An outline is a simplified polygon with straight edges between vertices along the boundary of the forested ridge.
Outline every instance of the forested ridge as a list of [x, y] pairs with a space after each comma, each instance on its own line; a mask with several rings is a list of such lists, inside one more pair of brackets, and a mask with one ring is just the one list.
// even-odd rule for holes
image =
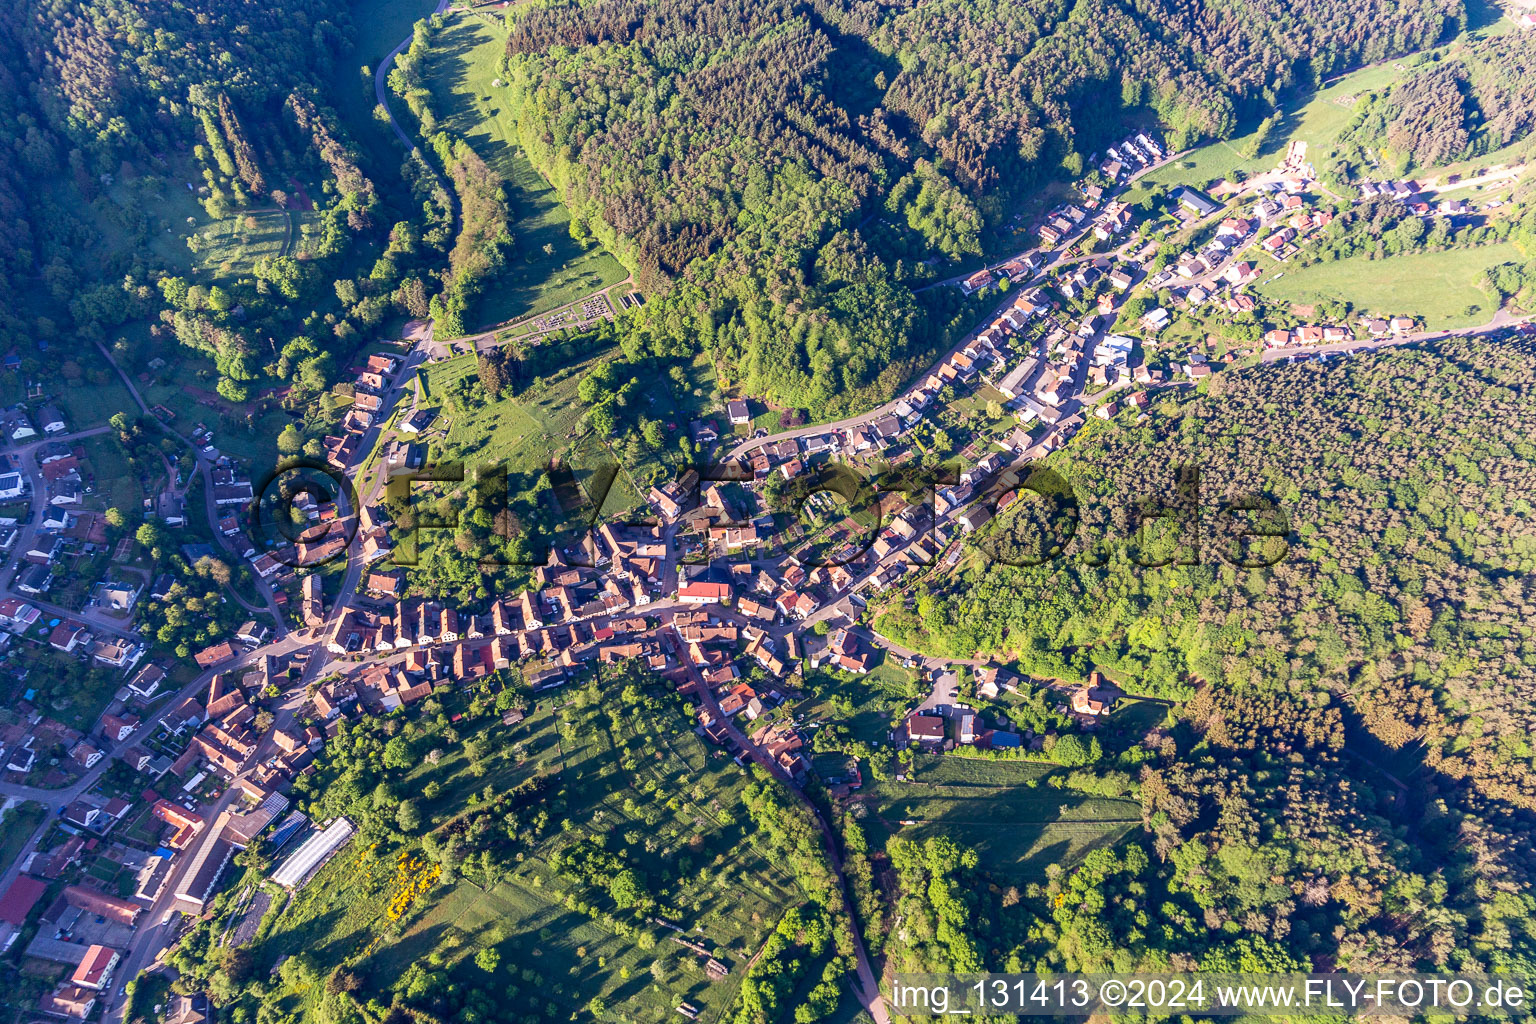
[[655, 353], [711, 350], [726, 383], [784, 404], [839, 412], [890, 394], [943, 340], [944, 318], [912, 298], [911, 286], [936, 274], [928, 261], [981, 255], [983, 229], [997, 226], [1020, 198], [1054, 178], [1083, 172], [1087, 159], [1129, 125], [1156, 122], [1172, 148], [1231, 134], [1240, 119], [1345, 67], [1435, 43], [1464, 19], [1457, 2], [1242, 4], [1035, 0], [973, 4], [805, 0], [604, 0], [511, 8], [506, 74], [522, 146], [569, 203], [577, 232], [595, 233], [635, 274], [642, 291], [672, 293], [636, 316], [635, 333]]
[[[453, 253], [453, 206], [445, 185], [421, 161], [370, 167], [332, 103], [337, 88], [372, 89], [366, 77], [335, 67], [352, 38], [350, 6], [342, 0], [306, 0], [278, 6], [245, 0], [212, 2], [38, 0], [0, 10], [1, 137], [15, 156], [0, 171], [0, 211], [6, 213], [0, 284], [19, 299], [0, 312], [0, 347], [18, 346], [29, 376], [69, 353], [40, 344], [64, 331], [112, 344], [117, 360], [134, 371], [178, 343], [213, 359], [219, 396], [242, 405], [266, 382], [285, 384], [288, 410], [302, 421], [312, 457], [338, 414], [319, 400], [361, 341], [393, 313], [421, 316], [474, 254]], [[280, 251], [227, 262], [203, 254], [218, 231], [236, 237], [257, 225], [256, 214], [287, 227]], [[123, 340], [132, 323], [150, 320], [150, 345]], [[169, 254], [155, 244], [184, 235], [193, 258]], [[201, 206], [210, 223], [181, 215], [189, 198]]]
[[[1017, 197], [1068, 171], [1125, 125], [1154, 117], [1174, 146], [1227, 132], [1254, 107], [1343, 66], [1432, 43], [1460, 23], [1453, 0], [1371, 5], [1351, 20], [1324, 0], [1272, 10], [1220, 4], [1173, 7], [1088, 0], [979, 5], [721, 0], [613, 1], [510, 9], [507, 76], [522, 145], [572, 209], [575, 233], [596, 235], [632, 269], [643, 292], [664, 296], [634, 316], [627, 348], [668, 359], [711, 352], [725, 388], [835, 413], [888, 396], [954, 334], [956, 312], [941, 295], [912, 293], [939, 271], [927, 261], [971, 258]], [[439, 171], [366, 167], [328, 107], [351, 18], [339, 0], [304, 0], [294, 5], [44, 0], [0, 12], [7, 90], [0, 127], [17, 158], [0, 176], [0, 208], [7, 212], [6, 284], [43, 277], [59, 310], [48, 319], [97, 337], [164, 309], [163, 333], [213, 354], [227, 399], [244, 399], [261, 372], [302, 375], [299, 401], [334, 382], [334, 363], [389, 312], [436, 316], [454, 334], [470, 296], [489, 282], [511, 244], [505, 199], [480, 183], [478, 161], [455, 140], [439, 140]], [[172, 185], [189, 153], [205, 173], [201, 203], [216, 220], [251, 208], [294, 207], [293, 179], [327, 178], [317, 242], [303, 256], [272, 259], [210, 297], [191, 279], [157, 295], [155, 279], [171, 269], [150, 254], [144, 219], [102, 199], [117, 183], [155, 178]], [[1, 330], [17, 341], [38, 327], [36, 311], [7, 310]], [[354, 265], [363, 246], [385, 250], [373, 267]]]
[[105, 0], [84, 5], [75, 0], [44, 0], [18, 8], [22, 54], [42, 86], [34, 94], [51, 123], [62, 127], [70, 141], [102, 156], [166, 147], [185, 140], [186, 88], [189, 83], [216, 84], [242, 103], [259, 105], [282, 97], [300, 81], [318, 87], [330, 69], [330, 57], [343, 39], [347, 5], [334, 0], [300, 0], [276, 6], [249, 0], [212, 4], [182, 4], [159, 0]]
[[[1015, 532], [1035, 532], [1034, 497], [998, 518], [957, 577], [884, 620], [895, 635], [947, 653], [1008, 652], [1046, 674], [1069, 674], [1093, 662], [1126, 679], [1132, 691], [1188, 695], [1197, 679], [1212, 685], [1343, 691], [1373, 733], [1392, 746], [1422, 743], [1430, 764], [1495, 796], [1536, 810], [1536, 776], [1528, 736], [1536, 725], [1536, 654], [1529, 614], [1535, 596], [1536, 534], [1526, 493], [1536, 478], [1531, 397], [1536, 387], [1532, 344], [1450, 341], [1438, 347], [1365, 356], [1326, 368], [1311, 364], [1230, 373], [1213, 382], [1210, 394], [1182, 402], [1164, 398], [1143, 424], [1128, 416], [1095, 426], [1048, 464], [1074, 487], [1082, 520], [1062, 556], [1034, 567], [1002, 566], [983, 554]], [[1290, 525], [1284, 556], [1269, 568], [1233, 568], [1216, 539], [1223, 504], [1247, 495], [1272, 504]], [[1146, 498], [1180, 510], [1173, 473], [1178, 465], [1199, 469], [1200, 521], [1182, 511], [1180, 543], [1137, 554], [1135, 516]], [[1201, 537], [1200, 564], [1144, 569], [1132, 560], [1193, 559]]]
[[[91, 246], [97, 233], [89, 211], [76, 208], [97, 199], [107, 182], [202, 140], [192, 90], [228, 125], [238, 123], [236, 109], [279, 107], [292, 88], [319, 86], [329, 69], [329, 57], [342, 37], [346, 6], [338, 0], [304, 0], [280, 7], [249, 2], [207, 4], [139, 3], [116, 0], [86, 5], [74, 0], [43, 0], [6, 6], [0, 13], [0, 80], [6, 85], [0, 105], [0, 135], [12, 156], [0, 178], [0, 200], [7, 240], [0, 266], [8, 275], [7, 288], [52, 266], [72, 284], [96, 269], [77, 265], [75, 250]], [[125, 251], [103, 277], [133, 270], [135, 256]], [[61, 197], [53, 188], [62, 168], [75, 193]], [[3, 328], [14, 333], [22, 327], [9, 310]], [[249, 149], [237, 146], [236, 155], [244, 159]]]
[[[1455, 340], [1321, 366], [1313, 363], [1223, 373], [1199, 396], [1162, 398], [1139, 423], [1133, 413], [1092, 425], [1048, 465], [1074, 488], [1081, 524], [1059, 557], [1032, 567], [1003, 566], [982, 552], [1037, 550], [1042, 527], [1066, 537], [1065, 507], [1028, 494], [976, 538], [958, 573], [877, 619], [877, 629], [903, 644], [946, 654], [1016, 659], [1025, 671], [1072, 678], [1096, 664], [1128, 691], [1191, 699], [1183, 713], [1204, 738], [1193, 760], [1185, 739], [1168, 736], [1159, 762], [1143, 766], [1141, 792], [1156, 853], [1201, 905], [1212, 928], [1228, 918], [1296, 958], [1322, 953], [1337, 962], [1401, 967], [1463, 956], [1480, 963], [1531, 962], [1530, 831], [1535, 810], [1536, 644], [1532, 623], [1536, 537], [1528, 495], [1535, 478], [1536, 344]], [[1390, 828], [1369, 818], [1383, 808], [1342, 771], [1348, 751], [1369, 763], [1391, 748], [1432, 797], [1408, 810], [1414, 842], [1402, 848]], [[1284, 556], [1269, 568], [1237, 568], [1218, 542], [1222, 505], [1241, 497], [1277, 510], [1289, 528]], [[1133, 546], [1137, 520], [1147, 500], [1182, 511], [1174, 544]], [[1181, 465], [1199, 468], [1201, 521], [1190, 518], [1174, 474]], [[1313, 911], [1333, 904], [1346, 930], [1323, 937]], [[1201, 537], [1200, 563], [1146, 569], [1135, 561], [1193, 560]], [[1393, 879], [1398, 870], [1426, 872], [1408, 888]], [[1309, 921], [1303, 942], [1285, 937], [1300, 919]], [[1260, 878], [1285, 880], [1267, 895]]]
[[974, 191], [999, 187], [1004, 195], [1036, 178], [1033, 166], [1043, 157], [1062, 157], [1072, 170], [1111, 132], [1122, 108], [1150, 107], [1158, 115], [1173, 149], [1232, 132], [1238, 116], [1252, 113], [1294, 88], [1310, 89], [1344, 67], [1370, 62], [1434, 42], [1461, 13], [1460, 5], [1435, 1], [1415, 3], [1174, 3], [1155, 0], [1122, 3], [1111, 0], [884, 4], [851, 0], [833, 20], [869, 35], [874, 46], [900, 63], [884, 102], [955, 170], [956, 179]]
[[1519, 30], [1459, 45], [1385, 91], [1362, 97], [1352, 124], [1343, 138], [1345, 159], [1363, 160], [1367, 148], [1384, 151], [1405, 172], [1418, 167], [1431, 168], [1481, 156], [1526, 138], [1536, 123], [1536, 41], [1528, 31]]

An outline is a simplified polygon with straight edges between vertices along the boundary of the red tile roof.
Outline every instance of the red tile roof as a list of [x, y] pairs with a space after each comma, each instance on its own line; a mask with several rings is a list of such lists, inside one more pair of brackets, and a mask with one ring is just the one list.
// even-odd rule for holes
[[42, 880], [26, 875], [20, 875], [11, 885], [0, 898], [0, 921], [4, 921], [20, 927], [24, 923], [29, 912], [46, 890], [46, 883]]

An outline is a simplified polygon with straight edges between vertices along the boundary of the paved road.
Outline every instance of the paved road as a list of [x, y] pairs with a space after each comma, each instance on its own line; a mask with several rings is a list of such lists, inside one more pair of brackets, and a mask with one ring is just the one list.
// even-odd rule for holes
[[1267, 349], [1260, 358], [1264, 364], [1294, 358], [1305, 358], [1323, 355], [1350, 354], [1393, 347], [1411, 343], [1441, 340], [1456, 337], [1469, 337], [1507, 328], [1536, 319], [1536, 314], [1515, 314], [1503, 307], [1485, 324], [1450, 330], [1424, 331], [1382, 338], [1372, 338], [1312, 346]]
[[[152, 730], [169, 708], [185, 697], [201, 693], [215, 672], [238, 669], [267, 654], [280, 655], [304, 649], [313, 651], [303, 681], [289, 691], [278, 711], [280, 727], [290, 722], [303, 703], [305, 684], [317, 675], [326, 662], [320, 643], [306, 632], [283, 635], [272, 644], [247, 652], [234, 660], [203, 673], [146, 720], [141, 728]], [[124, 978], [151, 962], [175, 933], [168, 903], [160, 902], [151, 911], [147, 925], [130, 948]], [[0, 784], [0, 795], [36, 800], [51, 808], [72, 800], [92, 787], [110, 762], [110, 756], [67, 789], [58, 791]], [[391, 408], [427, 354], [427, 344], [420, 344], [404, 357], [386, 393], [385, 410], [359, 450], [365, 454], [371, 451]], [[859, 999], [880, 1024], [889, 1020], [861, 940], [858, 944]], [[1517, 319], [1501, 311], [1488, 325], [1448, 332], [1427, 332], [1413, 336], [1354, 344], [1353, 349], [1381, 347], [1408, 341], [1469, 334], [1508, 325]], [[903, 648], [869, 630], [859, 628], [854, 633], [897, 656], [919, 658], [927, 669], [962, 663], [976, 665], [976, 660], [931, 658]], [[734, 740], [758, 762], [782, 781], [786, 775], [768, 755], [745, 738], [731, 721], [725, 720]], [[332, 619], [350, 604], [364, 569], [359, 558], [353, 558], [349, 567], [340, 599], [331, 608]], [[29, 838], [22, 855], [0, 879], [0, 891], [14, 879], [25, 853], [33, 849], [50, 823], [46, 822]], [[842, 870], [832, 831], [807, 801], [823, 833], [831, 863], [841, 879]], [[683, 606], [666, 598], [642, 609], [624, 612], [666, 617]], [[814, 621], [776, 625], [770, 632], [777, 637], [806, 630]], [[718, 705], [695, 672], [702, 704], [718, 715]], [[839, 424], [825, 424], [775, 436], [798, 436], [835, 429]], [[935, 688], [927, 702], [953, 702], [953, 690]], [[383, 484], [384, 473], [380, 472], [362, 501], [371, 501]], [[864, 422], [884, 414], [885, 407], [842, 422]], [[725, 619], [739, 618], [729, 609], [714, 609], [714, 614]], [[232, 797], [229, 791], [209, 814], [216, 815]], [[737, 448], [748, 448], [771, 439], [754, 439]], [[1269, 361], [1296, 353], [1277, 352], [1265, 357]], [[1330, 346], [1303, 351], [1311, 354], [1343, 347]], [[180, 862], [183, 871], [193, 857], [184, 855]], [[131, 383], [124, 377], [137, 401], [144, 405]], [[167, 885], [167, 893], [174, 893], [175, 877]], [[107, 1019], [120, 1013], [120, 1008], [112, 1007]], [[348, 663], [343, 672], [362, 666]], [[805, 796], [789, 783], [802, 801]], [[265, 751], [255, 759], [258, 764], [265, 756]]]
[[[114, 358], [104, 344], [97, 341], [98, 349], [117, 374], [144, 415], [160, 425], [161, 430], [177, 439], [191, 451], [204, 484], [205, 512], [210, 529], [216, 543], [230, 561], [232, 568], [244, 561], [240, 551], [235, 548], [230, 538], [224, 536], [217, 526], [223, 515], [216, 502], [212, 473], [213, 465], [190, 439], [155, 416], [135, 384]], [[265, 604], [265, 610], [272, 618], [277, 636], [286, 633], [287, 629], [285, 618], [276, 603], [272, 589], [265, 580], [253, 576], [254, 583]], [[242, 607], [252, 611], [257, 611], [237, 593], [231, 585], [226, 589]]]
[[[45, 488], [41, 486], [40, 469], [36, 460], [36, 452], [39, 447], [53, 443], [69, 443], [105, 433], [112, 429], [108, 425], [51, 438], [41, 438], [12, 450], [11, 454], [16, 467], [27, 479], [31, 492], [29, 496], [30, 520], [19, 528], [15, 551], [23, 553], [30, 548], [38, 532], [41, 515], [47, 500]], [[22, 559], [17, 558], [3, 572], [3, 581], [0, 585], [0, 589], [9, 589], [12, 580], [23, 563]]]
[[[399, 140], [410, 152], [415, 153], [417, 149], [416, 145], [406, 133], [394, 114], [389, 102], [389, 91], [387, 85], [387, 74], [396, 57], [410, 46], [414, 38], [414, 31], [380, 61], [375, 71], [374, 82], [377, 103], [385, 109], [391, 127]], [[432, 13], [441, 13], [450, 6], [450, 0], [441, 0]]]
[[1522, 164], [1514, 167], [1499, 171], [1491, 171], [1475, 177], [1463, 179], [1445, 184], [1422, 184], [1418, 190], [1420, 194], [1437, 194], [1454, 190], [1479, 186], [1505, 180], [1518, 178], [1523, 172], [1526, 166]]
[[[137, 744], [142, 737], [151, 733], [170, 710], [189, 697], [197, 697], [205, 692], [213, 676], [219, 672], [236, 671], [255, 662], [261, 655], [290, 653], [306, 645], [293, 633], [275, 642], [246, 652], [233, 659], [200, 674], [175, 694], [163, 700], [158, 709], [144, 717], [139, 728], [126, 740], [102, 746], [104, 757], [92, 768], [87, 770], [70, 786], [60, 789], [44, 789], [9, 783], [0, 782], [0, 796], [32, 800], [42, 803], [52, 811], [78, 798], [95, 786], [116, 757], [124, 750]], [[50, 822], [45, 822], [23, 847], [17, 858], [0, 877], [0, 892], [4, 891], [20, 872], [20, 866], [26, 855], [34, 850]]]
[[[274, 709], [274, 731], [287, 729], [294, 723], [307, 700], [307, 687], [328, 664], [322, 629], [284, 632], [272, 643], [250, 650], [236, 659], [203, 673], [140, 728], [149, 731], [165, 712], [185, 697], [204, 691], [215, 673], [238, 670], [266, 655], [282, 656], [308, 650], [309, 657], [300, 679], [284, 693]], [[202, 844], [216, 840], [211, 827], [200, 836], [198, 842], [177, 857], [160, 898], [150, 910], [124, 958], [119, 976], [130, 979], [157, 960], [162, 950], [176, 937], [175, 889]], [[359, 462], [348, 469], [354, 475], [373, 448], [405, 384], [414, 377], [417, 368], [426, 360], [426, 341], [403, 357], [385, 392], [383, 408], [357, 448]], [[352, 603], [364, 566], [360, 554], [350, 558], [345, 582], [327, 617], [330, 622]], [[210, 823], [236, 800], [239, 792], [232, 784], [212, 807], [202, 812]], [[270, 731], [263, 739], [242, 777], [277, 751]], [[106, 1001], [105, 1021], [120, 1020], [127, 1005], [112, 994]], [[75, 783], [80, 793], [92, 786], [110, 760], [105, 758], [96, 769]], [[359, 500], [365, 503], [382, 487], [386, 473], [382, 466], [368, 495]], [[41, 837], [41, 829], [30, 841], [26, 849], [31, 849]], [[0, 784], [0, 794], [8, 795], [4, 786]]]
[[[906, 397], [907, 389], [903, 389], [902, 393], [892, 400], [863, 413], [836, 421], [792, 429], [742, 441], [726, 452], [724, 457], [730, 459], [741, 457], [758, 447], [779, 442], [786, 439], [812, 436], [865, 425], [893, 412]], [[929, 369], [916, 379], [924, 379], [957, 352], [962, 350], [988, 325], [1015, 301], [1010, 297], [1001, 301], [980, 320], [976, 328], [969, 332], [954, 346], [942, 354]], [[1025, 287], [1040, 280], [1048, 270], [1055, 266], [1054, 262], [1045, 265]]]
[[177, 936], [180, 912], [175, 909], [177, 889], [201, 846], [217, 839], [212, 826], [220, 814], [236, 802], [241, 790], [230, 785], [214, 804], [200, 812], [208, 823], [197, 842], [174, 859], [157, 899], [141, 917], [136, 933], [116, 972], [119, 987], [104, 993], [103, 1022], [120, 1020], [127, 1008], [127, 999], [117, 994], [126, 981], [137, 977], [140, 971], [151, 965]]
[[[413, 384], [414, 390], [410, 410], [414, 412], [420, 392], [420, 384], [415, 380], [418, 368], [427, 361], [432, 342], [427, 338], [417, 344], [400, 359], [400, 364], [381, 397], [382, 405], [374, 420], [374, 425], [363, 434], [357, 449], [359, 459], [364, 461], [384, 437], [385, 427], [408, 382]], [[342, 585], [326, 616], [326, 623], [330, 624], [352, 603], [367, 567], [361, 551], [362, 541], [355, 537], [349, 548], [348, 564]], [[357, 495], [360, 508], [352, 510], [354, 515], [361, 515], [361, 508], [375, 504], [387, 483], [388, 465], [381, 460], [367, 489]], [[354, 484], [362, 463], [350, 467]], [[324, 661], [322, 657], [311, 661]]]

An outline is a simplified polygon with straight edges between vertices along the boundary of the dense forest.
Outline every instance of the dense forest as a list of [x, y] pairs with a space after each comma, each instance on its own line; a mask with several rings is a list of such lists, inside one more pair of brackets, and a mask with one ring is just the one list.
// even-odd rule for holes
[[[217, 393], [230, 403], [245, 404], [266, 384], [287, 384], [287, 407], [313, 441], [331, 426], [332, 408], [315, 400], [332, 386], [355, 349], [391, 314], [420, 315], [473, 256], [454, 251], [453, 204], [446, 187], [419, 159], [397, 166], [369, 167], [331, 103], [340, 78], [352, 89], [368, 83], [334, 66], [352, 36], [350, 6], [342, 0], [305, 0], [280, 6], [256, 3], [40, 0], [0, 10], [0, 133], [14, 157], [0, 173], [0, 210], [5, 213], [0, 285], [18, 300], [0, 310], [0, 346], [19, 346], [28, 375], [49, 370], [46, 341], [67, 332], [111, 344], [117, 359], [133, 371], [178, 344], [208, 356], [217, 370]], [[214, 226], [241, 233], [269, 214], [289, 226], [281, 251], [238, 264], [210, 257], [201, 219], [182, 216], [190, 199]], [[199, 224], [185, 240], [191, 256], [157, 245], [188, 231], [182, 222]], [[125, 341], [118, 335], [147, 319], [151, 341]]]
[[[1531, 413], [1536, 345], [1457, 340], [1346, 361], [1224, 373], [1187, 401], [1164, 397], [1140, 422], [1133, 414], [1093, 425], [1048, 464], [1073, 495], [1029, 493], [979, 537], [959, 574], [879, 618], [878, 629], [905, 644], [956, 655], [991, 654], [1040, 675], [1079, 678], [1095, 664], [1129, 691], [1185, 698], [1205, 754], [1191, 761], [1171, 735], [1162, 761], [1142, 772], [1141, 794], [1168, 891], [1193, 898], [1191, 935], [1220, 927], [1287, 963], [1325, 955], [1334, 962], [1398, 966], [1427, 962], [1529, 963], [1532, 953], [1529, 831], [1536, 806], [1536, 756], [1531, 747], [1536, 668], [1531, 621], [1536, 544], [1526, 493], [1536, 472]], [[1410, 849], [1369, 815], [1386, 811], [1341, 776], [1341, 751], [1374, 751], [1418, 773], [1431, 798], [1409, 812]], [[1231, 524], [1258, 514], [1270, 539], [1244, 538]], [[1112, 935], [1132, 926], [1112, 905], [1097, 912]], [[1054, 547], [1041, 536], [1055, 536], [1062, 550], [1055, 558], [1021, 557]]]
[[[142, 277], [148, 269], [132, 245], [118, 247], [109, 261], [92, 265], [82, 257], [101, 248], [100, 195], [117, 179], [164, 167], [170, 154], [209, 144], [209, 161], [223, 164], [245, 190], [260, 194], [267, 188], [251, 144], [265, 135], [242, 123], [240, 111], [278, 111], [292, 90], [318, 87], [329, 70], [329, 56], [342, 38], [346, 7], [337, 0], [303, 0], [280, 8], [256, 3], [142, 4], [114, 1], [86, 5], [68, 0], [9, 5], [0, 15], [0, 73], [8, 86], [0, 106], [0, 132], [16, 159], [8, 161], [0, 191], [8, 238], [2, 264], [10, 286], [40, 275], [52, 286], [59, 305], [67, 308], [77, 293], [127, 274]], [[4, 329], [15, 339], [32, 326], [21, 321], [21, 307], [7, 306]], [[115, 300], [105, 316], [125, 317], [124, 300]], [[132, 233], [135, 225], [112, 225]]]
[[[1189, 706], [1190, 724], [1175, 731], [1153, 731], [1144, 741], [1158, 752], [1137, 779], [1145, 824], [1139, 839], [1091, 852], [1074, 866], [1049, 866], [1045, 880], [1019, 885], [985, 871], [975, 853], [940, 835], [921, 841], [892, 838], [886, 849], [898, 886], [883, 921], [899, 920], [885, 947], [894, 970], [996, 970], [1285, 972], [1292, 971], [1530, 970], [1533, 946], [1527, 813], [1498, 803], [1473, 808], [1443, 796], [1409, 807], [1390, 782], [1342, 754], [1342, 714], [1324, 698], [1284, 692], [1209, 688]], [[847, 823], [848, 845], [858, 855], [866, 844], [861, 826]], [[877, 930], [883, 913], [871, 904]]]
[[1490, 153], [1527, 138], [1536, 120], [1536, 86], [1531, 75], [1536, 66], [1536, 41], [1527, 31], [1516, 31], [1459, 45], [1383, 92], [1362, 97], [1350, 127], [1341, 139], [1344, 159], [1364, 160], [1367, 149], [1380, 151], [1402, 172], [1445, 165]]
[[974, 4], [705, 0], [607, 0], [512, 9], [505, 74], [523, 148], [570, 205], [578, 233], [593, 233], [633, 271], [642, 291], [671, 293], [635, 318], [640, 343], [656, 353], [711, 350], [725, 382], [786, 405], [839, 411], [890, 393], [943, 338], [942, 317], [914, 298], [910, 286], [938, 273], [931, 261], [980, 255], [984, 229], [997, 227], [1020, 199], [1056, 176], [1083, 172], [1089, 157], [1128, 124], [1155, 123], [1173, 147], [1231, 134], [1239, 121], [1347, 66], [1430, 45], [1454, 29], [1465, 17], [1459, 3], [1129, 4], [1093, 0]]
[[[1374, 355], [1326, 367], [1310, 364], [1225, 374], [1190, 402], [1164, 398], [1144, 423], [1129, 417], [1096, 423], [1048, 465], [1073, 488], [1077, 518], [1031, 514], [1047, 499], [1029, 495], [975, 541], [975, 553], [957, 576], [883, 620], [892, 633], [952, 654], [1009, 653], [1043, 675], [1071, 676], [1094, 662], [1137, 690], [1185, 697], [1192, 682], [1346, 691], [1373, 733], [1392, 746], [1422, 742], [1430, 762], [1496, 796], [1536, 810], [1536, 779], [1525, 739], [1536, 724], [1527, 574], [1536, 564], [1536, 545], [1523, 492], [1536, 470], [1526, 397], [1534, 386], [1531, 344], [1452, 341], [1441, 346]], [[1041, 520], [1066, 541], [1062, 555], [1031, 567], [1003, 565], [994, 557], [1011, 533], [1037, 534]], [[1270, 507], [1284, 537], [1242, 541], [1231, 533], [1243, 502]], [[1179, 475], [1181, 466], [1199, 475], [1197, 495]], [[1237, 569], [1235, 562], [1275, 559], [1273, 566]]]

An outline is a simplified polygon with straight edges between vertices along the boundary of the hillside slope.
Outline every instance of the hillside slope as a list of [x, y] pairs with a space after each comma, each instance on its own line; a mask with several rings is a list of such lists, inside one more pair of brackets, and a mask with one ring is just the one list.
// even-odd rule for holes
[[[1081, 669], [1090, 660], [1124, 676], [1132, 689], [1183, 695], [1191, 676], [1215, 685], [1343, 692], [1374, 733], [1391, 746], [1423, 744], [1428, 764], [1494, 797], [1536, 809], [1536, 783], [1527, 738], [1536, 724], [1536, 650], [1529, 613], [1536, 600], [1536, 526], [1526, 494], [1536, 481], [1536, 345], [1457, 341], [1431, 348], [1399, 350], [1323, 366], [1311, 363], [1221, 374], [1204, 394], [1183, 401], [1164, 396], [1140, 424], [1132, 412], [1092, 426], [1048, 464], [1075, 489], [1082, 521], [1063, 555], [1034, 568], [999, 565], [981, 549], [1004, 553], [1036, 538], [1038, 500], [1021, 502], [972, 545], [973, 556], [947, 585], [884, 620], [892, 635], [938, 651], [1012, 652], [1040, 671]], [[1265, 542], [1272, 568], [1234, 568], [1225, 558], [1223, 505], [1253, 495], [1289, 521], [1289, 540]], [[1182, 466], [1199, 469], [1199, 522], [1185, 513], [1179, 546], [1161, 543], [1137, 554], [1134, 517], [1146, 499], [1177, 508], [1175, 471]], [[1134, 560], [1193, 559], [1198, 540], [1200, 564], [1145, 569]]]

